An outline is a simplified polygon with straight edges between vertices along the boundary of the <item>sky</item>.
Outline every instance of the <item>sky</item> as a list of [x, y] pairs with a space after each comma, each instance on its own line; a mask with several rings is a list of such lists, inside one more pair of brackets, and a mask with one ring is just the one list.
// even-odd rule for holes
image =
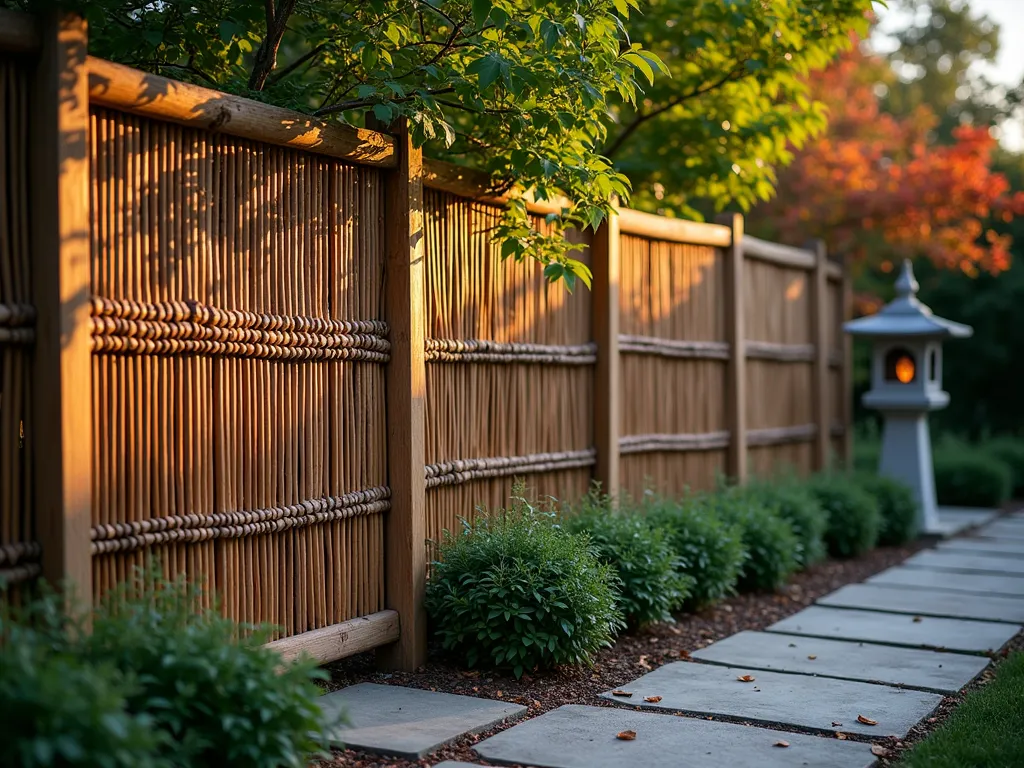
[[[995, 65], [986, 65], [982, 71], [994, 81], [1011, 86], [1019, 84], [1024, 76], [1024, 0], [967, 0], [975, 15], [985, 14], [1000, 27], [1000, 45]], [[1000, 141], [1008, 149], [1019, 152], [1024, 150], [1024, 114], [1019, 114], [1002, 127]], [[879, 32], [883, 33], [909, 24], [910, 15], [887, 9], [877, 4], [876, 9], [879, 19]], [[876, 41], [880, 49], [885, 47], [884, 41]]]

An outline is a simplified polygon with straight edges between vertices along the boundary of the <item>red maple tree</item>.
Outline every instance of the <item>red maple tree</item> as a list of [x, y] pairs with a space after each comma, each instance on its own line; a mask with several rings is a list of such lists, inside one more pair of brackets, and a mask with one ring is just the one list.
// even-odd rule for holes
[[951, 145], [938, 145], [929, 138], [937, 118], [924, 106], [906, 118], [883, 113], [877, 89], [892, 74], [884, 59], [866, 54], [856, 46], [814, 80], [815, 97], [829, 108], [829, 128], [797, 153], [794, 162], [779, 173], [777, 197], [753, 211], [752, 229], [796, 244], [810, 237], [824, 237], [830, 249], [852, 258], [855, 264], [875, 266], [887, 271], [897, 258], [926, 256], [939, 266], [976, 274], [979, 269], [997, 273], [1009, 267], [1011, 238], [994, 230], [991, 223], [1024, 213], [1024, 192], [1011, 193], [1006, 177], [992, 170], [990, 163], [995, 143], [987, 127], [960, 126]]

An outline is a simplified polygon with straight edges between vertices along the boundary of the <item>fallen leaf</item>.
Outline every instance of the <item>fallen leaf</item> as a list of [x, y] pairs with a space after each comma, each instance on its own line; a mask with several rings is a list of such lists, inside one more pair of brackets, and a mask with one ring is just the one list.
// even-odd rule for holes
[[878, 757], [888, 757], [892, 751], [887, 748], [878, 744], [873, 744], [871, 747], [871, 753]]
[[844, 733], [840, 732], [836, 732], [836, 734], [835, 735], [837, 739], [842, 740], [847, 740], [848, 736]]
[[680, 650], [678, 654], [681, 659], [687, 660], [691, 660], [691, 653], [687, 650]]
[[533, 701], [533, 706], [540, 709], [541, 705], [540, 701], [536, 700]]
[[614, 690], [612, 693], [613, 696], [628, 697], [632, 697], [633, 693], [622, 690]]
[[635, 740], [637, 735], [635, 731], [629, 730], [624, 730], [626, 731], [619, 732], [616, 737], [617, 739], [630, 741], [631, 740]]
[[834, 727], [839, 727], [843, 725], [841, 722], [833, 721], [832, 721], [831, 725]]
[[503, 693], [501, 690], [497, 690], [499, 691], [496, 691], [496, 697], [501, 698], [503, 697]]
[[736, 679], [741, 682], [754, 682], [756, 678], [754, 676], [747, 674], [740, 676]]
[[795, 643], [789, 643], [788, 646], [789, 647], [793, 648], [797, 647]]
[[662, 700], [662, 696], [651, 696], [643, 698], [646, 703], [657, 703]]
[[918, 616], [914, 616], [912, 620], [914, 623], [918, 623], [922, 622], [922, 617]]
[[638, 662], [639, 666], [649, 671], [652, 669], [651, 665], [648, 663], [646, 655], [640, 655]]
[[784, 748], [788, 748], [790, 745], [787, 741], [781, 740], [776, 742], [775, 742], [773, 746], [778, 747]]
[[808, 655], [807, 659], [808, 658], [810, 660], [816, 660], [817, 656], [815, 655]]
[[861, 723], [865, 725], [874, 726], [878, 724], [877, 721], [866, 717], [862, 715], [858, 715], [857, 720]]

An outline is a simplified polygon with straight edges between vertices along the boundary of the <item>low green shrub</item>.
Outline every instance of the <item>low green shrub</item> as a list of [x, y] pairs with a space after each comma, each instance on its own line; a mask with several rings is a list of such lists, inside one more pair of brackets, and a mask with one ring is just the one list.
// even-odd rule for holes
[[982, 447], [985, 451], [1010, 468], [1012, 478], [1011, 485], [1011, 497], [1017, 499], [1024, 499], [1024, 438], [1000, 437], [984, 443]]
[[759, 480], [748, 483], [747, 492], [754, 495], [766, 506], [773, 508], [782, 519], [789, 523], [800, 544], [797, 554], [798, 567], [803, 568], [825, 559], [827, 553], [824, 538], [828, 525], [828, 515], [822, 508], [814, 494], [796, 480], [788, 478], [773, 482]]
[[998, 507], [1009, 498], [1012, 484], [1012, 470], [996, 457], [982, 450], [963, 444], [947, 442], [936, 448], [933, 458], [937, 501], [940, 505], [991, 508]]
[[323, 743], [324, 717], [318, 702], [320, 690], [313, 681], [324, 676], [311, 660], [283, 663], [278, 653], [263, 647], [266, 631], [237, 624], [202, 606], [201, 590], [182, 581], [164, 582], [151, 570], [140, 574], [107, 596], [89, 616], [89, 631], [82, 630], [83, 622], [58, 610], [64, 599], [48, 596], [3, 627], [0, 655], [7, 656], [0, 666], [0, 753], [19, 756], [9, 764], [41, 766], [89, 765], [106, 766], [137, 765], [177, 768], [211, 765], [301, 768]]
[[880, 515], [880, 524], [878, 544], [886, 546], [898, 546], [914, 539], [918, 535], [917, 504], [910, 488], [903, 483], [891, 478], [877, 474], [864, 472], [856, 475], [856, 482], [875, 499]]
[[428, 582], [425, 603], [435, 634], [446, 651], [455, 654], [470, 666], [485, 664], [511, 670], [518, 677], [529, 670], [567, 664], [589, 663], [595, 650], [610, 645], [615, 634], [625, 626], [618, 608], [615, 570], [600, 561], [586, 534], [573, 534], [554, 524], [553, 516], [537, 509], [524, 499], [522, 487], [515, 487], [512, 508], [480, 516], [458, 536], [446, 531]]
[[632, 512], [628, 498], [621, 499], [619, 510], [615, 510], [610, 498], [595, 490], [567, 511], [563, 518], [563, 526], [572, 533], [587, 533], [600, 559], [614, 569], [619, 581], [618, 606], [629, 624], [635, 626], [672, 619], [672, 611], [680, 607], [693, 588], [694, 579], [678, 570], [677, 555], [670, 544], [666, 530], [653, 526], [647, 519]]
[[746, 488], [733, 488], [710, 497], [711, 504], [721, 518], [739, 526], [742, 542], [747, 554], [737, 585], [741, 591], [774, 591], [780, 588], [799, 567], [800, 541], [789, 522], [780, 517], [776, 505], [769, 506], [762, 494], [750, 491]]
[[819, 475], [810, 479], [807, 486], [829, 516], [825, 539], [830, 556], [841, 558], [855, 557], [868, 551], [876, 545], [881, 525], [881, 516], [877, 504], [872, 496], [862, 488], [848, 475], [837, 473]]
[[644, 507], [649, 520], [656, 526], [664, 529], [677, 556], [681, 572], [693, 579], [693, 588], [683, 607], [693, 609], [714, 603], [734, 593], [747, 555], [742, 539], [742, 531], [737, 524], [720, 519], [706, 497], [691, 497], [677, 501], [652, 495], [647, 497]]

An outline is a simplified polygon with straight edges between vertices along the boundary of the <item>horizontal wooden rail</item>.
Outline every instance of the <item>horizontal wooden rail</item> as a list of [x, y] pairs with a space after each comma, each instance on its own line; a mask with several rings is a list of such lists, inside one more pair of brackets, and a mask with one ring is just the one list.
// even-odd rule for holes
[[743, 240], [743, 250], [744, 256], [770, 262], [782, 266], [810, 270], [815, 267], [816, 259], [815, 254], [807, 250], [770, 242], [746, 235]]
[[444, 486], [459, 485], [473, 480], [552, 472], [594, 466], [596, 459], [596, 450], [592, 449], [534, 454], [506, 457], [488, 457], [450, 461], [425, 466], [426, 484], [427, 489]]
[[834, 438], [838, 438], [843, 437], [847, 434], [847, 430], [842, 423], [833, 423], [830, 428], [830, 435]]
[[308, 526], [329, 521], [382, 513], [390, 509], [390, 490], [385, 487], [376, 487], [339, 496], [305, 500], [297, 504], [246, 511], [217, 513], [206, 515], [183, 515], [159, 517], [135, 522], [94, 525], [91, 532], [93, 554], [127, 551], [173, 541], [193, 542], [224, 538], [237, 538]]
[[662, 339], [663, 338], [620, 334], [618, 338], [618, 348], [621, 353], [643, 354], [677, 358], [729, 360], [730, 347], [728, 343], [713, 341], [693, 341]]
[[625, 208], [619, 211], [619, 225], [621, 233], [649, 238], [687, 244], [712, 246], [726, 248], [732, 243], [732, 231], [728, 226], [665, 217]]
[[41, 46], [41, 39], [38, 24], [33, 16], [21, 12], [4, 9], [0, 9], [0, 51], [15, 54], [31, 53], [39, 50]]
[[40, 564], [36, 563], [28, 563], [7, 568], [0, 568], [0, 590], [6, 586], [34, 579], [40, 576], [42, 572], [42, 568]]
[[395, 143], [393, 138], [382, 133], [321, 120], [312, 116], [152, 74], [91, 56], [87, 59], [90, 104], [172, 122], [212, 133], [223, 133], [241, 138], [303, 150], [363, 165], [389, 168], [396, 166]]
[[41, 545], [37, 542], [16, 542], [12, 543], [0, 544], [0, 565], [13, 565], [22, 562], [29, 562], [39, 560], [41, 553]]
[[507, 343], [484, 340], [427, 339], [425, 357], [426, 362], [445, 363], [495, 363], [518, 364], [535, 363], [569, 365], [591, 365], [596, 362], [597, 344], [569, 345], [546, 345], [526, 343]]
[[379, 612], [295, 635], [268, 643], [265, 647], [278, 653], [284, 661], [292, 661], [305, 655], [323, 664], [361, 653], [397, 641], [400, 635], [400, 621], [398, 612], [394, 610], [385, 610]]
[[817, 434], [817, 424], [804, 424], [793, 426], [747, 430], [747, 442], [749, 447], [761, 447], [803, 442], [808, 442], [814, 439]]
[[812, 344], [784, 344], [768, 342], [746, 340], [745, 345], [747, 359], [753, 359], [782, 362], [812, 362], [816, 356], [816, 347]]
[[730, 434], [727, 430], [709, 433], [679, 434], [650, 434], [625, 436], [620, 439], [620, 454], [631, 454], [651, 452], [668, 452], [691, 451], [720, 450], [728, 447], [730, 439]]
[[829, 353], [829, 366], [834, 369], [840, 369], [844, 368], [844, 356], [842, 350], [835, 350]]
[[827, 277], [829, 280], [837, 282], [842, 282], [844, 274], [843, 267], [840, 263], [832, 261], [828, 261], [825, 268]]

